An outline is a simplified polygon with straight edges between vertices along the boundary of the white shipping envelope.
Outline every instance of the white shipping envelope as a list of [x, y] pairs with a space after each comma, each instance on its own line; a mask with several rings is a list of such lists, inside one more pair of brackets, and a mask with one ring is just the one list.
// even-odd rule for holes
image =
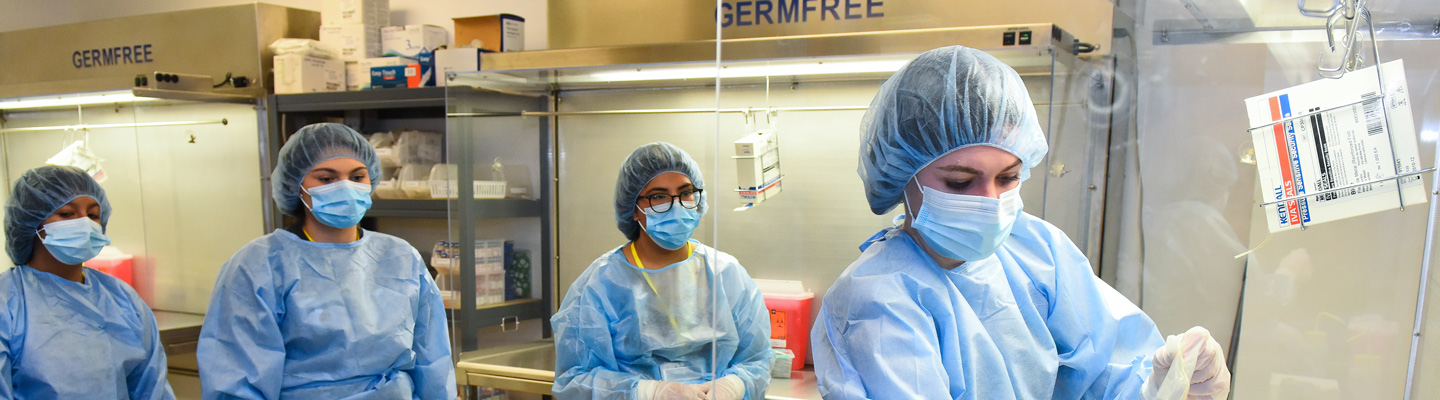
[[[1375, 66], [1351, 72], [1338, 79], [1323, 79], [1244, 100], [1246, 102], [1264, 203], [1339, 188], [1344, 190], [1263, 207], [1270, 233], [1397, 208], [1402, 201], [1407, 206], [1426, 202], [1425, 190], [1418, 174], [1401, 178], [1402, 190], [1397, 193], [1395, 179], [1367, 184], [1363, 183], [1415, 172], [1421, 169], [1411, 107], [1402, 62], [1398, 60], [1381, 65], [1387, 95], [1381, 100]], [[1387, 106], [1389, 122], [1381, 107], [1382, 103]], [[1273, 123], [1295, 117], [1299, 118], [1278, 124]]]

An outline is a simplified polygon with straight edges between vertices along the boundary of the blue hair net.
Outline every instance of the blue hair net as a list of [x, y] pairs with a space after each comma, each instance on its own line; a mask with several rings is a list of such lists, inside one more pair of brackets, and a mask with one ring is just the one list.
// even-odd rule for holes
[[[698, 165], [687, 152], [674, 145], [664, 142], [653, 142], [639, 147], [630, 154], [621, 166], [615, 192], [615, 215], [618, 228], [629, 240], [637, 240], [641, 227], [633, 218], [641, 190], [653, 179], [666, 172], [678, 172], [690, 178], [695, 188], [704, 189], [704, 180]], [[708, 208], [702, 191], [698, 211], [702, 217]]]
[[16, 182], [5, 207], [5, 231], [7, 239], [7, 252], [14, 266], [27, 263], [32, 254], [35, 236], [44, 221], [57, 210], [80, 196], [87, 196], [96, 200], [100, 207], [100, 221], [102, 229], [107, 226], [111, 211], [111, 206], [102, 187], [83, 170], [75, 167], [47, 165], [27, 171]]
[[290, 137], [279, 152], [275, 168], [272, 174], [272, 197], [284, 214], [298, 217], [303, 215], [304, 206], [300, 201], [301, 183], [306, 175], [318, 164], [335, 158], [348, 158], [357, 160], [365, 165], [371, 178], [372, 192], [378, 183], [381, 172], [379, 160], [372, 145], [359, 133], [347, 126], [335, 123], [318, 123], [303, 127]]
[[862, 121], [859, 175], [863, 183], [872, 212], [883, 215], [902, 201], [904, 187], [920, 169], [949, 152], [974, 145], [989, 145], [1012, 153], [1024, 163], [1020, 179], [1028, 179], [1029, 169], [1039, 164], [1048, 148], [1026, 88], [1017, 73], [1010, 67], [984, 52], [960, 46], [950, 46], [925, 52], [898, 71], [883, 84]]

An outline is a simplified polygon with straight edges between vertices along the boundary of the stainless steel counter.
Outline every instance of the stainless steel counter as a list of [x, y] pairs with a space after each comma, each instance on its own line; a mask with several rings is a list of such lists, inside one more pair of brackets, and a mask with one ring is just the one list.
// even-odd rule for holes
[[165, 347], [166, 354], [171, 355], [195, 353], [204, 317], [200, 314], [153, 310], [159, 331], [161, 342]]
[[[555, 348], [552, 339], [543, 340], [462, 353], [456, 366], [456, 376], [459, 383], [464, 385], [502, 389], [529, 393], [550, 394], [554, 379]], [[791, 372], [791, 379], [772, 379], [766, 398], [777, 400], [808, 399], [821, 399], [817, 388], [814, 372], [807, 370]]]

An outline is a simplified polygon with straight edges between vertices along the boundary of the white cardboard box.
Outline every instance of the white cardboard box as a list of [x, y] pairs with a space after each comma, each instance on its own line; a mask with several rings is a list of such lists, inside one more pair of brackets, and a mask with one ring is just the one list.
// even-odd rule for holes
[[444, 28], [432, 25], [406, 25], [402, 26], [386, 26], [381, 29], [382, 55], [387, 56], [397, 56], [415, 58], [422, 52], [434, 52], [440, 47], [448, 44], [449, 34]]
[[320, 41], [337, 49], [340, 54], [340, 59], [347, 62], [356, 62], [369, 58], [380, 56], [381, 50], [380, 28], [374, 25], [354, 24], [324, 26], [320, 27]]
[[750, 157], [765, 153], [777, 147], [778, 147], [778, 136], [775, 132], [762, 131], [758, 131], [741, 138], [735, 141], [735, 156], [740, 157]]
[[389, 0], [323, 0], [322, 7], [322, 26], [353, 24], [366, 24], [377, 27], [390, 25], [390, 19]]
[[469, 72], [478, 71], [480, 66], [480, 49], [474, 48], [460, 48], [456, 49], [444, 49], [435, 53], [436, 86], [447, 86], [447, 73], [456, 72]]
[[275, 94], [282, 94], [316, 92], [337, 91], [345, 90], [345, 73], [342, 61], [312, 57], [301, 54], [276, 55], [273, 61]]
[[362, 68], [358, 62], [345, 62], [345, 70], [346, 82], [345, 89], [348, 91], [355, 91], [369, 89], [369, 76], [368, 69]]

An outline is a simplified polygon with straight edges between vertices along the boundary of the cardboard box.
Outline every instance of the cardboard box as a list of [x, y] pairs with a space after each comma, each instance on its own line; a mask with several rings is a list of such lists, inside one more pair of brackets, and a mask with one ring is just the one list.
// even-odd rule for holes
[[321, 16], [323, 26], [361, 24], [377, 27], [386, 26], [390, 24], [389, 0], [323, 0]]
[[406, 25], [402, 26], [387, 26], [381, 29], [382, 56], [397, 56], [413, 58], [419, 58], [420, 53], [432, 53], [448, 43], [448, 34], [445, 29], [432, 25]]
[[340, 59], [347, 62], [357, 62], [367, 58], [379, 57], [381, 49], [380, 27], [361, 24], [347, 24], [343, 25], [324, 26], [320, 27], [320, 41], [337, 49]]
[[473, 41], [477, 40], [481, 43], [476, 47], [495, 52], [524, 51], [524, 18], [510, 14], [495, 15], [459, 18], [453, 18], [455, 30], [455, 45], [460, 46], [471, 45]]
[[275, 94], [282, 94], [336, 91], [344, 90], [345, 84], [345, 74], [343, 62], [339, 60], [325, 59], [299, 54], [289, 54], [274, 56], [274, 78]]
[[468, 72], [479, 71], [481, 49], [473, 48], [460, 48], [456, 49], [443, 49], [435, 53], [436, 86], [446, 86], [448, 81], [447, 77], [449, 73], [455, 72], [459, 73]]
[[429, 53], [421, 53], [418, 59], [413, 62], [404, 65], [382, 66], [372, 67], [370, 70], [371, 88], [415, 88], [435, 85], [434, 66], [434, 56]]
[[740, 157], [751, 157], [765, 153], [778, 147], [778, 135], [772, 132], [764, 131], [759, 131], [748, 135], [734, 142], [735, 146], [735, 156]]
[[378, 57], [374, 58], [369, 58], [356, 62], [346, 62], [346, 89], [351, 91], [360, 90], [365, 90], [371, 88], [371, 69], [375, 67], [388, 66], [405, 65], [415, 63], [415, 60], [401, 57]]

